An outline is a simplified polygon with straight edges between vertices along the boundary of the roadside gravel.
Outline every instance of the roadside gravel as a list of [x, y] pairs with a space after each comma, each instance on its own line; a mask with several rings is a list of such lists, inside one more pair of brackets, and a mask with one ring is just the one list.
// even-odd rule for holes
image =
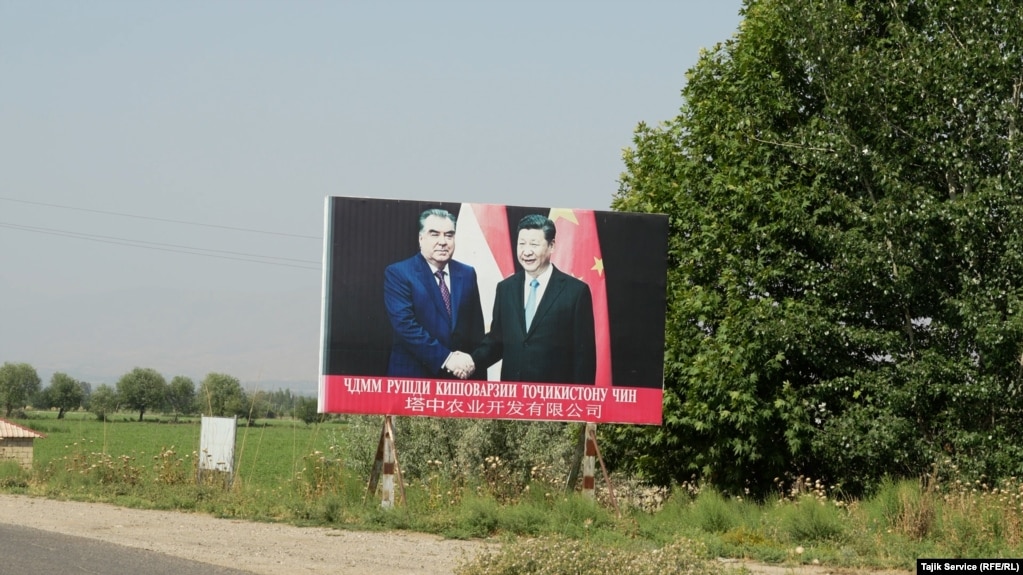
[[430, 535], [404, 532], [359, 532], [213, 518], [202, 514], [132, 509], [105, 504], [59, 501], [0, 493], [0, 522], [100, 540], [129, 547], [149, 550], [210, 564], [246, 570], [262, 575], [325, 574], [371, 575], [396, 574], [450, 575], [459, 563], [473, 556], [486, 546], [484, 542], [449, 540]]

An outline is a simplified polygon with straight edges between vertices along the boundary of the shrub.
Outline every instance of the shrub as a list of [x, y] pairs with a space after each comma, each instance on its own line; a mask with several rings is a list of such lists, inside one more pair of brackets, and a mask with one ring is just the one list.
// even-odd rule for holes
[[154, 456], [154, 479], [156, 483], [167, 485], [182, 485], [192, 482], [196, 469], [196, 462], [188, 463], [189, 455], [179, 456], [173, 445], [169, 449], [162, 449], [159, 454]]
[[307, 498], [313, 499], [321, 497], [327, 494], [336, 494], [343, 485], [344, 481], [344, 470], [343, 462], [334, 456], [335, 447], [331, 445], [328, 454], [317, 450], [304, 458], [304, 466], [297, 476], [296, 486], [302, 495]]
[[22, 468], [17, 462], [0, 460], [0, 489], [24, 489], [28, 487], [29, 472]]
[[833, 541], [840, 540], [844, 532], [843, 511], [833, 503], [821, 501], [813, 496], [804, 496], [794, 504], [787, 507], [783, 516], [783, 525], [785, 531], [793, 542], [804, 542]]
[[740, 518], [734, 507], [715, 489], [703, 489], [692, 504], [691, 513], [695, 523], [701, 530], [717, 533], [723, 533], [731, 529], [740, 523]]
[[467, 531], [470, 537], [486, 537], [494, 533], [498, 528], [500, 511], [498, 503], [491, 498], [474, 497], [463, 500], [462, 515], [459, 522]]
[[895, 482], [885, 479], [867, 505], [868, 511], [878, 524], [915, 541], [921, 541], [931, 533], [935, 526], [936, 517], [934, 495], [929, 492], [923, 492], [917, 482], [905, 481]]
[[578, 494], [570, 494], [570, 495], [554, 502], [552, 506], [551, 522], [557, 524], [560, 532], [573, 537], [583, 537], [594, 530], [609, 527], [614, 524], [614, 520], [608, 509], [601, 506], [597, 503]]
[[635, 547], [609, 547], [590, 540], [573, 540], [560, 537], [551, 537], [516, 541], [506, 544], [497, 552], [485, 552], [470, 562], [459, 566], [454, 573], [458, 575], [603, 575], [607, 573], [627, 573], [631, 575], [711, 575], [722, 573], [722, 568], [703, 559], [702, 545], [686, 539], [680, 539], [659, 549]]

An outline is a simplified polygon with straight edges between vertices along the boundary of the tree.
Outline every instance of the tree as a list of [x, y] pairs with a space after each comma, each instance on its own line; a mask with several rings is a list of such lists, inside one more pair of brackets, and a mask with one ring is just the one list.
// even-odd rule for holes
[[169, 384], [166, 397], [166, 401], [176, 420], [179, 413], [184, 414], [193, 413], [196, 399], [196, 395], [194, 382], [190, 378], [183, 376], [175, 376]]
[[84, 409], [88, 409], [91, 396], [92, 392], [92, 384], [88, 382], [84, 381], [78, 381], [82, 389], [83, 396], [81, 406]]
[[293, 394], [290, 389], [279, 389], [269, 394], [270, 409], [277, 415], [282, 415], [292, 413], [296, 406], [298, 397]]
[[31, 397], [30, 405], [35, 409], [40, 410], [48, 410], [52, 407], [51, 392], [50, 386], [41, 389]]
[[1000, 0], [927, 0], [879, 3], [862, 0], [747, 0], [739, 33], [702, 55], [687, 76], [680, 115], [662, 125], [637, 127], [614, 208], [670, 215], [668, 318], [665, 365], [665, 427], [612, 431], [615, 451], [635, 456], [636, 467], [662, 482], [699, 476], [729, 489], [768, 490], [775, 477], [800, 473], [844, 483], [850, 491], [868, 488], [884, 475], [918, 476], [949, 456], [961, 469], [998, 478], [1022, 472], [1023, 296], [1023, 181], [1019, 173], [1023, 46], [1023, 4]]
[[198, 400], [201, 412], [205, 415], [221, 417], [231, 415], [247, 417], [248, 411], [244, 392], [238, 379], [230, 375], [218, 373], [208, 373], [201, 383], [198, 395]]
[[62, 419], [67, 411], [78, 409], [82, 404], [85, 395], [82, 383], [62, 372], [55, 372], [51, 378], [50, 384], [46, 391], [48, 407], [51, 408], [55, 407], [58, 408], [58, 419]]
[[253, 390], [243, 394], [245, 402], [244, 411], [239, 415], [246, 418], [249, 426], [254, 425], [257, 418], [263, 417], [271, 419], [277, 415], [272, 411], [271, 394], [265, 391], [259, 390]]
[[5, 362], [0, 368], [0, 404], [5, 408], [5, 417], [10, 417], [15, 408], [22, 408], [28, 404], [35, 394], [39, 392], [41, 381], [35, 369], [30, 364]]
[[113, 413], [117, 411], [119, 401], [115, 389], [106, 384], [100, 384], [90, 395], [89, 409], [91, 413], [95, 414], [100, 421], [105, 421]]
[[160, 406], [164, 402], [167, 391], [167, 384], [163, 376], [153, 369], [136, 367], [130, 372], [122, 376], [117, 383], [117, 392], [122, 404], [131, 409], [139, 411], [139, 421], [142, 421], [146, 410], [155, 406]]
[[322, 422], [325, 415], [318, 412], [317, 398], [300, 396], [295, 398], [294, 407], [294, 417], [302, 421], [308, 425], [315, 422]]

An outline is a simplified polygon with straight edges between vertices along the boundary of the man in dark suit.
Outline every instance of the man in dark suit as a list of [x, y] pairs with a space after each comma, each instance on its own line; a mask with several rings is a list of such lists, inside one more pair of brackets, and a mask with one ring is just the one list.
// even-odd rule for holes
[[517, 258], [523, 269], [498, 283], [497, 287], [490, 331], [472, 354], [475, 367], [482, 370], [502, 359], [501, 381], [594, 384], [596, 368], [596, 351], [591, 293], [587, 284], [555, 268], [550, 261], [555, 248], [556, 227], [549, 218], [534, 213], [523, 218], [517, 226]]
[[467, 377], [473, 370], [471, 357], [456, 350], [472, 350], [484, 336], [484, 324], [475, 268], [452, 260], [455, 247], [455, 217], [444, 209], [430, 209], [419, 216], [419, 239], [420, 253], [385, 268], [384, 301], [393, 331], [393, 337], [387, 375], [418, 377]]

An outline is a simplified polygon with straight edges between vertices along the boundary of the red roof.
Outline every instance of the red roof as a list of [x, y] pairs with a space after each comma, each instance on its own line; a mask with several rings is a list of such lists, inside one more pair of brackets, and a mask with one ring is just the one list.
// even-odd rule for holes
[[0, 439], [7, 438], [45, 438], [44, 434], [32, 430], [18, 425], [1, 418], [0, 419]]

